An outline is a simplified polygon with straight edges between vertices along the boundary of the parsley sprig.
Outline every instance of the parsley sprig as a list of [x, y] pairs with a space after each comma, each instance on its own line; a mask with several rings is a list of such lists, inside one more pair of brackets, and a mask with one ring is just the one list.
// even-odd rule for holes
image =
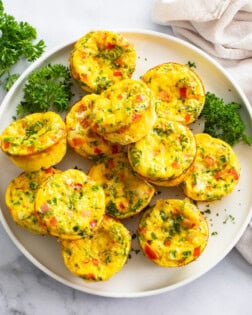
[[0, 84], [5, 90], [9, 90], [11, 86], [15, 81], [19, 75], [18, 73], [11, 73], [12, 67], [17, 64], [20, 60], [24, 58], [29, 62], [32, 62], [38, 58], [43, 53], [45, 48], [45, 44], [43, 40], [39, 40], [35, 45], [33, 42], [37, 37], [37, 33], [34, 27], [32, 27], [29, 23], [25, 22], [19, 22], [12, 16], [4, 12], [3, 2], [0, 0], [0, 80]]
[[70, 105], [69, 103], [70, 99], [73, 95], [71, 91], [71, 78], [70, 71], [68, 67], [62, 64], [53, 64], [55, 65], [48, 64], [48, 65], [38, 69], [34, 70], [28, 77], [23, 90], [24, 94], [23, 99], [17, 107], [16, 111], [18, 116], [22, 117], [27, 114], [37, 112], [44, 112], [49, 110], [53, 110], [57, 112], [62, 112], [68, 109]]
[[245, 133], [245, 125], [239, 113], [239, 109], [241, 108], [241, 105], [234, 102], [227, 104], [220, 98], [213, 93], [207, 92], [206, 95], [206, 99], [204, 107], [201, 113], [205, 120], [204, 132], [209, 134], [214, 137], [219, 138], [227, 142], [232, 146], [238, 142], [243, 141], [248, 144], [252, 145], [252, 138]]

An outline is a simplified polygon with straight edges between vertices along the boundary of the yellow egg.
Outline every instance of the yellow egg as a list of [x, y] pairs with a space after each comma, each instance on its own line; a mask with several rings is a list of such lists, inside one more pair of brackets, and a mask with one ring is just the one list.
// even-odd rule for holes
[[191, 174], [183, 181], [181, 185], [184, 191], [185, 195], [194, 200], [203, 201], [210, 201], [220, 199], [233, 191], [239, 180], [240, 174], [240, 165], [237, 156], [229, 144], [220, 139], [214, 138], [207, 134], [202, 133], [195, 135], [197, 146], [197, 153], [192, 167], [193, 169]]
[[155, 104], [151, 90], [140, 80], [126, 79], [115, 84], [105, 91], [94, 101], [90, 117], [92, 121], [92, 126], [93, 130], [109, 141], [125, 145], [137, 141], [146, 135], [151, 129], [156, 119]]
[[34, 205], [35, 196], [37, 191], [39, 187], [47, 178], [56, 173], [61, 172], [52, 167], [48, 169], [42, 169], [38, 171], [30, 172], [24, 172], [19, 175], [12, 180], [9, 184], [7, 188], [5, 196], [6, 204], [10, 211], [12, 217], [15, 222], [20, 226], [34, 233], [43, 234], [47, 234], [47, 230], [45, 226], [40, 223], [35, 212]]
[[138, 240], [145, 256], [158, 265], [166, 267], [173, 267], [182, 266], [192, 262], [200, 256], [207, 245], [209, 233], [207, 221], [205, 219], [198, 208], [188, 199], [181, 200], [175, 199], [160, 200], [157, 200], [156, 204], [145, 212], [140, 220], [138, 228]]
[[142, 80], [151, 88], [158, 100], [156, 109], [158, 117], [164, 118], [168, 120], [172, 120], [180, 122], [187, 125], [195, 121], [199, 116], [203, 108], [205, 101], [205, 93], [204, 86], [200, 78], [196, 72], [187, 66], [185, 65], [173, 62], [168, 62], [156, 66], [148, 71], [142, 76]]
[[84, 239], [68, 241], [70, 240], [61, 240], [62, 248], [62, 253], [65, 265], [71, 272], [85, 280], [92, 281], [104, 281], [109, 279], [116, 273], [122, 269], [126, 262], [131, 248], [131, 235], [124, 225], [120, 222], [108, 216], [105, 216], [99, 229], [95, 231], [92, 237], [88, 237]]
[[136, 66], [136, 52], [134, 47], [122, 34], [104, 30], [99, 30], [95, 31], [92, 31], [86, 34], [76, 42], [70, 56], [70, 68], [73, 78], [77, 80], [85, 91], [93, 93], [99, 93], [115, 83], [132, 76]]
[[193, 162], [188, 168], [184, 170], [182, 174], [172, 179], [168, 180], [164, 180], [158, 181], [156, 179], [156, 181], [148, 179], [149, 182], [157, 186], [170, 187], [178, 186], [179, 185], [186, 179], [188, 175], [192, 173], [193, 169]]
[[122, 149], [121, 145], [113, 144], [106, 140], [96, 133], [94, 131], [91, 127], [90, 116], [92, 112], [91, 108], [94, 101], [98, 96], [94, 94], [88, 94], [79, 101], [73, 105], [71, 109], [68, 113], [66, 117], [67, 139], [69, 144], [75, 151], [75, 152], [84, 157], [92, 160], [96, 160], [102, 157], [120, 152]]
[[196, 144], [194, 136], [188, 127], [180, 123], [172, 121], [168, 121], [158, 118], [151, 131], [144, 137], [138, 141], [129, 145], [128, 148], [128, 155], [130, 163], [135, 171], [146, 179], [156, 182], [161, 181], [167, 181], [174, 180], [186, 172], [192, 163], [196, 153]]
[[135, 215], [144, 209], [150, 202], [156, 190], [148, 183], [144, 180], [138, 177], [132, 169], [125, 154], [121, 153], [107, 158], [93, 166], [91, 168], [89, 172], [89, 176], [102, 186], [105, 192], [106, 200], [106, 213], [116, 218], [123, 219]]
[[49, 234], [66, 239], [76, 239], [84, 237], [93, 233], [94, 230], [97, 229], [102, 219], [105, 212], [105, 195], [102, 187], [80, 170], [69, 169], [65, 171], [51, 176], [45, 181], [40, 186], [36, 194], [35, 203], [35, 210], [40, 220], [46, 227]]
[[47, 112], [43, 113], [36, 113], [28, 115], [21, 119], [14, 121], [8, 126], [4, 130], [0, 136], [1, 147], [2, 151], [6, 153], [12, 161], [12, 162], [25, 171], [34, 171], [52, 166], [60, 162], [66, 153], [66, 129], [65, 124], [60, 116], [53, 112]]

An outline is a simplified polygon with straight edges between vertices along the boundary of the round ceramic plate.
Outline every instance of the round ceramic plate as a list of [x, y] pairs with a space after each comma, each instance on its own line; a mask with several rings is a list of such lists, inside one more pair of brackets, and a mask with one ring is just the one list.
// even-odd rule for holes
[[[7, 232], [16, 245], [31, 262], [43, 271], [60, 282], [71, 287], [91, 294], [114, 297], [136, 297], [152, 295], [175, 289], [192, 281], [208, 271], [227, 255], [239, 239], [246, 227], [251, 216], [252, 194], [251, 195], [252, 179], [251, 147], [241, 143], [234, 147], [241, 164], [241, 178], [233, 193], [219, 201], [207, 204], [199, 202], [200, 209], [204, 212], [209, 224], [210, 234], [208, 245], [202, 255], [194, 262], [186, 266], [177, 268], [166, 268], [155, 265], [142, 254], [135, 239], [133, 241], [132, 250], [128, 261], [121, 271], [114, 275], [110, 280], [102, 282], [86, 282], [70, 273], [63, 263], [60, 245], [54, 237], [35, 235], [17, 226], [13, 221], [5, 204], [5, 191], [9, 182], [21, 172], [10, 161], [6, 155], [0, 152], [0, 192], [1, 220]], [[197, 71], [204, 83], [206, 91], [213, 92], [228, 102], [235, 101], [242, 104], [241, 114], [246, 124], [248, 133], [252, 134], [251, 117], [251, 109], [249, 103], [241, 91], [228, 75], [220, 66], [204, 53], [185, 42], [166, 35], [148, 31], [120, 31], [135, 45], [138, 56], [136, 70], [133, 78], [138, 78], [148, 69], [161, 63], [172, 61], [184, 64], [191, 62], [195, 63]], [[0, 108], [0, 132], [12, 121], [15, 115], [16, 107], [22, 98], [22, 90], [28, 75], [35, 69], [48, 64], [61, 63], [68, 64], [68, 58], [73, 46], [73, 42], [46, 54], [26, 70], [6, 96]], [[56, 167], [63, 169], [78, 167], [87, 172], [92, 163], [76, 155], [69, 149], [65, 159]], [[178, 189], [158, 189], [160, 193], [154, 198], [185, 198]], [[128, 228], [135, 234], [139, 216], [124, 221]], [[194, 126], [194, 132], [202, 131], [202, 123], [198, 122]], [[77, 88], [76, 100], [84, 94], [81, 90]]]

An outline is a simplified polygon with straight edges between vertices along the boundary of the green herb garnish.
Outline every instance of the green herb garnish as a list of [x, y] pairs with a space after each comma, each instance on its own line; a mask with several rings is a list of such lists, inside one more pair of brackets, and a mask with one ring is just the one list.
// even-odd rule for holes
[[215, 231], [210, 234], [213, 236], [215, 236], [219, 234], [217, 233], [219, 232]]
[[16, 73], [11, 73], [12, 67], [19, 62], [23, 58], [27, 60], [28, 62], [32, 62], [38, 58], [44, 52], [45, 44], [43, 40], [41, 40], [34, 44], [33, 42], [37, 37], [37, 33], [35, 29], [31, 25], [26, 22], [19, 22], [12, 16], [5, 13], [2, 1], [0, 0], [0, 77], [1, 81], [0, 84], [4, 89], [9, 90], [12, 85], [18, 77], [20, 75]]
[[213, 93], [207, 92], [205, 104], [200, 116], [204, 117], [205, 121], [204, 132], [214, 137], [219, 138], [230, 144], [231, 146], [238, 142], [243, 141], [248, 144], [252, 145], [252, 138], [245, 134], [245, 125], [239, 113], [239, 109], [241, 108], [241, 105], [234, 102], [227, 104], [220, 98]]
[[195, 62], [188, 61], [186, 64], [188, 67], [192, 68], [196, 68], [196, 66]]
[[28, 78], [23, 90], [24, 92], [24, 96], [22, 101], [17, 107], [16, 111], [18, 116], [22, 117], [27, 114], [37, 112], [44, 112], [50, 110], [54, 110], [58, 112], [62, 112], [68, 109], [70, 105], [69, 102], [72, 95], [71, 88], [71, 78], [69, 68], [61, 64], [57, 64], [51, 65], [50, 64], [39, 69], [33, 71]]

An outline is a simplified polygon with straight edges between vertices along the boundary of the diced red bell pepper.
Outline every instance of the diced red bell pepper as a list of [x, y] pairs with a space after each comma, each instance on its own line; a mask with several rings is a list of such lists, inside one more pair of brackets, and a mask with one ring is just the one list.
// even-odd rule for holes
[[84, 139], [80, 138], [73, 138], [72, 140], [72, 144], [74, 147], [82, 145], [84, 143]]
[[185, 116], [185, 122], [187, 123], [191, 120], [191, 116], [188, 112]]
[[50, 220], [50, 225], [55, 226], [57, 224], [57, 220], [55, 216], [53, 216]]
[[194, 247], [193, 256], [197, 258], [198, 257], [200, 256], [201, 251], [201, 247], [199, 246], [195, 248]]
[[231, 169], [228, 171], [228, 175], [229, 174], [233, 176], [234, 180], [238, 180], [239, 179], [239, 175], [237, 171], [235, 169]]
[[114, 76], [122, 76], [122, 74], [121, 70], [115, 70], [113, 73]]
[[103, 151], [99, 148], [98, 147], [94, 148], [94, 153], [97, 154], [101, 154], [102, 152]]
[[180, 97], [182, 98], [186, 98], [187, 94], [187, 87], [185, 86], [179, 88]]
[[8, 149], [10, 146], [10, 142], [9, 141], [5, 141], [4, 144], [4, 149]]
[[146, 243], [144, 250], [144, 251], [148, 258], [151, 258], [149, 259], [154, 260], [158, 258], [158, 257], [154, 250], [147, 244]]
[[115, 48], [115, 44], [111, 43], [108, 43], [106, 47], [108, 47], [106, 48], [110, 50]]

